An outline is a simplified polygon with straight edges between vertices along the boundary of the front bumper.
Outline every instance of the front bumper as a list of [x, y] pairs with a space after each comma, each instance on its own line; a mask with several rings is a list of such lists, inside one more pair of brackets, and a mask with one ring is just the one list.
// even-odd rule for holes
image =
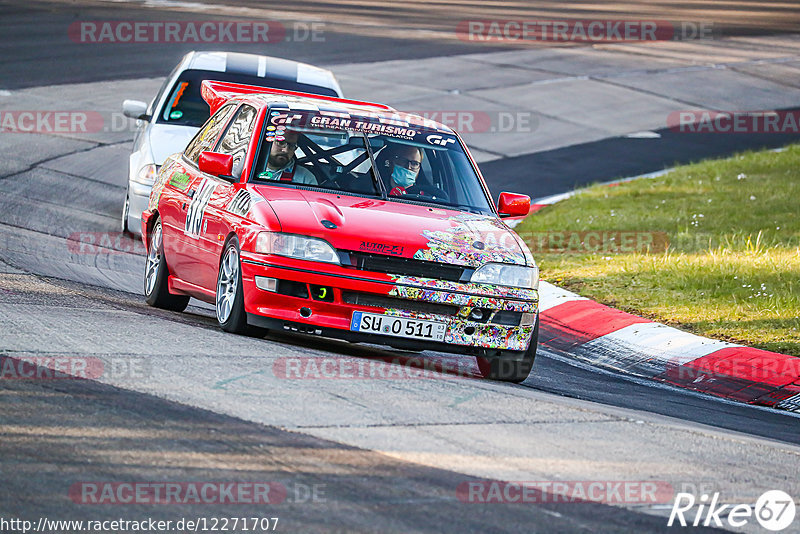
[[[250, 253], [242, 251], [242, 272], [245, 306], [249, 323], [273, 329], [296, 331], [350, 340], [382, 344], [403, 348], [466, 352], [479, 355], [495, 354], [499, 351], [523, 352], [529, 347], [538, 309], [538, 291], [378, 273], [339, 266]], [[444, 343], [349, 331], [354, 311], [358, 311], [441, 322], [446, 325]], [[256, 276], [263, 288], [267, 279], [278, 280], [275, 290], [266, 290], [256, 286]], [[477, 307], [484, 317], [479, 321], [470, 316]], [[320, 299], [320, 288], [325, 288], [326, 300]]]
[[150, 192], [152, 191], [152, 186], [143, 185], [137, 182], [129, 182], [128, 199], [129, 199], [128, 228], [134, 233], [139, 233], [139, 229], [141, 225], [141, 217], [143, 212], [148, 209]]

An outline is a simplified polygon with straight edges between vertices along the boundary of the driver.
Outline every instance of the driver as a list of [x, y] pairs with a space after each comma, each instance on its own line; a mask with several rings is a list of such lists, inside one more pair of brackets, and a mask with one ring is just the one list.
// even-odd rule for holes
[[387, 145], [382, 154], [383, 158], [383, 167], [389, 174], [389, 194], [393, 196], [400, 196], [410, 193], [421, 194], [418, 192], [408, 190], [414, 186], [420, 170], [424, 154], [422, 149], [414, 146], [398, 144]]
[[292, 131], [286, 131], [282, 139], [279, 135], [272, 143], [266, 167], [266, 169], [258, 175], [258, 179], [281, 181], [286, 182], [317, 185], [317, 181], [314, 175], [309, 170], [298, 164], [295, 155], [299, 133]]
[[388, 187], [390, 196], [415, 195], [429, 197], [434, 199], [447, 200], [447, 195], [440, 188], [423, 180], [418, 181], [419, 174], [424, 156], [424, 150], [419, 147], [395, 143], [386, 145], [382, 152], [383, 176], [388, 175]]

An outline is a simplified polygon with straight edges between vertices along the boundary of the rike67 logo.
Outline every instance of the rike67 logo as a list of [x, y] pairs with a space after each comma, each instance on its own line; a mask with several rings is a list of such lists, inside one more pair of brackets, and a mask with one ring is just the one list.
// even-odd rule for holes
[[770, 490], [761, 495], [754, 504], [721, 504], [720, 499], [720, 493], [716, 491], [713, 495], [703, 494], [697, 499], [692, 493], [677, 493], [667, 525], [671, 527], [676, 523], [683, 527], [690, 526], [716, 527], [725, 528], [731, 527], [736, 528], [746, 527], [754, 518], [762, 528], [775, 532], [782, 531], [791, 526], [795, 518], [796, 507], [792, 497], [785, 492], [778, 490]]

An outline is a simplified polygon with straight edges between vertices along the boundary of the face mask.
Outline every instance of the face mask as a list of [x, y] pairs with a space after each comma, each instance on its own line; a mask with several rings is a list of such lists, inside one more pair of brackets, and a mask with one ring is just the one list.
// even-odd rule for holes
[[395, 164], [392, 176], [394, 183], [401, 187], [406, 188], [414, 184], [416, 179], [417, 173], [406, 168], [396, 165]]

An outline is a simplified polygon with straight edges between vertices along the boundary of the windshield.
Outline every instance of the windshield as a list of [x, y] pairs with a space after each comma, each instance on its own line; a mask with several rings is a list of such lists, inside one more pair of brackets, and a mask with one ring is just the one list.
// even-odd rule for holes
[[225, 72], [198, 70], [186, 70], [181, 74], [172, 87], [164, 104], [157, 117], [157, 123], [200, 127], [210, 118], [210, 108], [202, 97], [200, 91], [202, 80], [213, 80], [289, 90], [329, 96], [338, 96], [333, 89], [325, 87], [301, 83], [291, 80]]
[[388, 120], [382, 117], [358, 117], [323, 111], [282, 111], [271, 111], [262, 133], [263, 141], [250, 181], [281, 185], [310, 187], [382, 197], [390, 200], [418, 202], [480, 213], [491, 213], [490, 203], [474, 168], [455, 135], [400, 120]]

